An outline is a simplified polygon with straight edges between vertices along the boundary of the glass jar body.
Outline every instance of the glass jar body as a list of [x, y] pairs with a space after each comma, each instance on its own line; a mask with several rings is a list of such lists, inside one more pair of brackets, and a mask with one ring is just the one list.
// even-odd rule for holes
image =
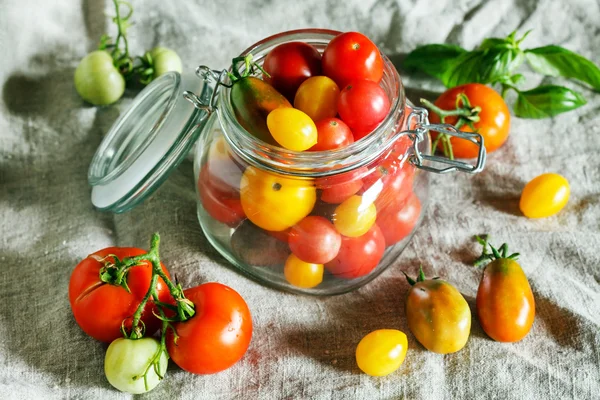
[[[412, 106], [406, 102], [400, 79], [393, 65], [384, 57], [384, 76], [380, 84], [390, 99], [392, 105], [389, 115], [372, 133], [342, 151], [304, 152], [300, 154], [271, 146], [253, 137], [237, 123], [229, 99], [229, 89], [221, 87], [215, 106], [218, 112], [211, 116], [196, 148], [194, 167], [198, 204], [198, 218], [205, 235], [212, 245], [239, 270], [266, 285], [293, 292], [320, 295], [330, 295], [344, 293], [362, 286], [380, 274], [395, 261], [407, 245], [423, 217], [428, 197], [428, 174], [415, 168], [408, 160], [413, 146]], [[322, 52], [336, 32], [317, 30], [304, 30], [280, 34], [260, 42], [248, 49], [259, 64], [274, 46], [289, 41], [303, 41], [312, 45]], [[430, 143], [428, 137], [417, 144], [421, 153], [428, 154]]]

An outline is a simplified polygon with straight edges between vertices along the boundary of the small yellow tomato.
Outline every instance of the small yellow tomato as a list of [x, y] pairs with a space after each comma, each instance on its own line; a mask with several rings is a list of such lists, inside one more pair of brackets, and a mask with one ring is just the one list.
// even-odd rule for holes
[[240, 197], [243, 210], [250, 221], [261, 228], [270, 231], [282, 231], [296, 224], [311, 212], [316, 201], [316, 189], [311, 181], [287, 178], [279, 175], [272, 174], [254, 167], [247, 167], [242, 176], [240, 183]]
[[528, 183], [523, 190], [520, 200], [520, 208], [524, 215], [529, 218], [540, 218], [552, 216], [560, 211], [567, 204], [570, 194], [570, 189], [568, 181], [561, 175], [553, 173], [546, 173], [535, 178]]
[[368, 232], [375, 222], [377, 215], [375, 204], [371, 201], [367, 201], [362, 196], [354, 195], [344, 201], [335, 209], [333, 219], [334, 225], [337, 231], [341, 234], [348, 237], [358, 237]]
[[290, 254], [285, 263], [284, 268], [284, 276], [289, 283], [300, 288], [312, 288], [320, 284], [323, 280], [324, 268], [323, 264], [316, 264], [303, 261], [293, 254]]
[[294, 99], [294, 107], [306, 113], [312, 120], [316, 122], [326, 118], [334, 118], [337, 114], [337, 104], [340, 93], [339, 87], [333, 80], [325, 76], [314, 76], [304, 81], [299, 87]]
[[267, 124], [269, 131], [274, 139], [282, 146], [287, 149], [297, 151], [303, 151], [308, 149], [317, 143], [318, 135], [316, 126], [312, 119], [305, 113], [295, 108], [276, 108], [269, 113], [267, 117]]
[[356, 359], [358, 367], [365, 373], [372, 376], [385, 376], [397, 370], [401, 365], [405, 358], [407, 350], [407, 338], [405, 334], [399, 330], [387, 329], [380, 329], [372, 332], [365, 336], [359, 343], [356, 350]]

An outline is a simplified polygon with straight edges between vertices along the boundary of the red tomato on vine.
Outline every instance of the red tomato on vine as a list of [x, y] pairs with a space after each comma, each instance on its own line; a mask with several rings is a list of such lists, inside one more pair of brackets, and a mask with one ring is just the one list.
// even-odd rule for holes
[[[121, 283], [109, 283], [101, 279], [101, 271], [105, 279], [114, 281], [119, 278], [110, 275], [110, 271], [104, 267], [114, 262], [115, 255], [120, 261], [126, 257], [141, 255], [145, 253], [143, 249], [123, 247], [110, 247], [98, 251], [88, 256], [77, 265], [71, 275], [69, 285], [69, 300], [76, 321], [85, 333], [98, 340], [108, 343], [124, 335], [121, 332], [122, 323], [126, 329], [131, 325], [133, 315], [150, 287], [152, 276], [152, 267], [149, 262], [134, 266], [128, 270]], [[143, 311], [141, 319], [147, 335], [152, 335], [160, 326], [160, 321], [152, 312], [158, 312], [152, 301], [148, 301]], [[163, 280], [159, 277], [156, 288], [160, 301], [167, 303], [172, 302], [172, 298], [166, 285]], [[164, 272], [168, 277], [168, 272], [161, 263]]]

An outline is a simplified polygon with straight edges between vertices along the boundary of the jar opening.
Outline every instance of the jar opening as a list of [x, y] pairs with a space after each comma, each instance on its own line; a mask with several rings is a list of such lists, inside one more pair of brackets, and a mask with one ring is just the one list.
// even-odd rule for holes
[[[236, 153], [248, 162], [273, 172], [301, 177], [320, 177], [356, 169], [371, 162], [388, 149], [405, 129], [406, 116], [405, 111], [406, 100], [400, 76], [389, 59], [383, 53], [384, 71], [380, 84], [390, 99], [390, 111], [386, 117], [372, 133], [344, 148], [333, 150], [312, 152], [308, 151], [298, 152], [271, 145], [253, 136], [242, 127], [235, 116], [230, 99], [230, 88], [222, 87], [220, 89], [217, 113], [227, 140]], [[292, 41], [301, 41], [313, 45], [322, 53], [330, 40], [341, 32], [317, 29], [306, 29], [284, 32], [264, 39], [244, 51], [240, 56], [244, 56], [251, 53], [255, 62], [261, 66], [268, 52], [280, 44]]]

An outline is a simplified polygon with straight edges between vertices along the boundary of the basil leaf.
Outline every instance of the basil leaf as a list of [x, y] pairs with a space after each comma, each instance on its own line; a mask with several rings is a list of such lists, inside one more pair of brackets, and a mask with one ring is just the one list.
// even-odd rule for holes
[[500, 81], [510, 75], [512, 71], [522, 63], [523, 59], [523, 52], [516, 48], [508, 48], [501, 46], [494, 46], [482, 50], [478, 50], [466, 53], [457, 58], [450, 66], [441, 79], [446, 87], [452, 87], [468, 83], [481, 83], [485, 84]]
[[529, 118], [538, 119], [550, 117], [578, 108], [586, 104], [586, 101], [581, 94], [565, 87], [549, 85], [540, 86], [531, 90], [518, 92], [517, 100], [514, 106], [515, 115], [522, 118]]
[[450, 63], [454, 61], [459, 56], [467, 52], [466, 50], [458, 46], [453, 45], [433, 44], [422, 46], [417, 48], [407, 55], [404, 61], [403, 66], [408, 70], [419, 70], [436, 78], [440, 79], [446, 71]]
[[516, 85], [524, 81], [525, 79], [525, 77], [521, 74], [516, 74], [511, 76], [510, 75], [509, 79], [513, 85]]
[[542, 74], [552, 76], [560, 76], [577, 79], [588, 84], [598, 91], [600, 91], [600, 68], [584, 57], [559, 46], [550, 45], [546, 46], [527, 50], [525, 52], [528, 63], [534, 70]]
[[483, 41], [479, 47], [480, 50], [484, 50], [489, 48], [498, 46], [499, 47], [503, 47], [507, 48], [513, 46], [512, 42], [506, 39], [496, 38], [488, 38]]

